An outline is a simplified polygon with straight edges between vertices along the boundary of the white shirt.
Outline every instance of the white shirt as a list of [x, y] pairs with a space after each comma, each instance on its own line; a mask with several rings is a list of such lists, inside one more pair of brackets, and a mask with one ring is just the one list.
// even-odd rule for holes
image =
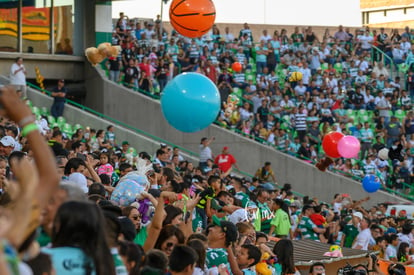
[[18, 70], [22, 67], [24, 68], [24, 65], [19, 65], [16, 63], [15, 63], [11, 66], [10, 75], [10, 84], [15, 85], [26, 85], [26, 77], [24, 72], [26, 71], [25, 69], [21, 70], [16, 73], [14, 72]]
[[354, 243], [352, 246], [352, 248], [356, 248], [357, 246], [361, 246], [360, 250], [368, 250], [369, 241], [372, 236], [371, 237], [371, 232], [369, 228], [367, 228], [363, 230], [358, 234]]
[[212, 152], [210, 148], [207, 145], [205, 148], [203, 144], [200, 144], [200, 162], [207, 162], [208, 159], [212, 159]]
[[395, 247], [391, 245], [388, 245], [385, 252], [385, 260], [389, 260], [388, 261], [392, 258], [397, 258], [397, 251]]

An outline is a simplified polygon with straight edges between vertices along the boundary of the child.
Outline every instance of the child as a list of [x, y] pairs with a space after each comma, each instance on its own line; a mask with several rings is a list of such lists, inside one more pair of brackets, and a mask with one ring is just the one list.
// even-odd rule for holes
[[378, 258], [383, 259], [384, 259], [386, 247], [387, 247], [387, 242], [385, 238], [386, 237], [380, 236], [375, 239], [376, 243], [377, 244], [373, 246], [372, 250], [377, 251], [379, 251]]
[[[316, 205], [318, 206], [314, 206], [314, 209], [315, 213], [310, 215], [310, 218], [315, 225], [320, 228], [324, 228], [328, 225], [325, 217], [321, 215], [322, 207], [321, 205]], [[327, 240], [323, 234], [319, 234], [319, 238], [322, 243], [326, 243], [327, 241]]]
[[109, 163], [110, 156], [108, 152], [102, 152], [100, 155], [100, 165], [97, 170], [98, 175], [103, 174], [105, 174], [111, 177], [114, 170], [113, 166]]
[[398, 249], [397, 256], [398, 262], [402, 263], [404, 265], [411, 265], [414, 261], [413, 259], [412, 261], [409, 254], [410, 248], [409, 244], [405, 242], [401, 242]]
[[245, 244], [247, 245], [242, 245], [239, 252], [237, 256], [237, 263], [239, 267], [245, 275], [254, 275], [257, 273], [249, 268], [255, 265], [260, 261], [261, 257], [261, 253], [259, 248], [255, 246], [250, 244]]

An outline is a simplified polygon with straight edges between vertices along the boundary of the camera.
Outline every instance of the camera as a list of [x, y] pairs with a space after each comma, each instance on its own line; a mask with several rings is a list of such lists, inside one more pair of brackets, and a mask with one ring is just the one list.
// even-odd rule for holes
[[[351, 266], [348, 262], [345, 266], [339, 269], [338, 268], [337, 274], [340, 275], [367, 275], [368, 273], [366, 267], [362, 265]], [[365, 269], [356, 269], [360, 267], [362, 267]]]

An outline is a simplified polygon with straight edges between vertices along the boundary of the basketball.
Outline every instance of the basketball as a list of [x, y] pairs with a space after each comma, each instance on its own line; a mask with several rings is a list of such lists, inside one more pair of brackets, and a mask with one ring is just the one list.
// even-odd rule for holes
[[182, 35], [191, 38], [195, 38], [200, 37], [209, 31], [212, 27], [214, 23], [216, 14], [214, 3], [210, 0], [174, 0], [171, 4], [169, 12], [170, 22], [175, 30]]
[[296, 82], [302, 80], [302, 73], [300, 72], [292, 72], [289, 78], [289, 81], [292, 82]]
[[237, 72], [241, 72], [242, 70], [242, 64], [241, 64], [238, 62], [234, 62], [232, 65], [232, 67], [233, 71]]

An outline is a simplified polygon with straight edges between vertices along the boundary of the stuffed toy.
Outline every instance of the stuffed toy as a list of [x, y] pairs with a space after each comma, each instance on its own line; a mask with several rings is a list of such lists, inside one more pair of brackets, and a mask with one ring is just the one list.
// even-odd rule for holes
[[92, 66], [95, 66], [101, 62], [105, 59], [105, 57], [101, 55], [98, 49], [94, 47], [90, 47], [85, 50], [85, 55]]
[[324, 253], [324, 256], [333, 257], [343, 257], [342, 250], [343, 249], [339, 246], [337, 245], [333, 245], [331, 246], [330, 247], [329, 252]]
[[93, 47], [87, 48], [85, 51], [85, 55], [90, 63], [94, 66], [101, 62], [106, 58], [115, 57], [117, 57], [120, 51], [121, 51], [121, 47], [119, 46], [111, 46], [111, 44], [107, 42], [106, 42], [99, 44], [97, 48]]
[[403, 145], [401, 144], [396, 145], [398, 146], [393, 146], [389, 148], [385, 148], [381, 149], [378, 153], [378, 157], [382, 160], [389, 160], [387, 159], [394, 160], [399, 160], [400, 162], [404, 161], [404, 156]]
[[256, 269], [256, 273], [262, 275], [272, 275], [272, 271], [269, 267], [267, 261], [270, 257], [270, 255], [266, 252], [262, 254], [261, 260], [260, 262], [256, 264], [255, 269]]
[[325, 172], [327, 168], [328, 167], [335, 162], [331, 159], [332, 158], [326, 157], [321, 159], [320, 159], [318, 163], [315, 165], [320, 171]]
[[235, 95], [229, 95], [227, 99], [227, 102], [223, 102], [224, 109], [224, 116], [226, 121], [230, 122], [230, 124], [237, 124], [237, 123], [240, 118], [239, 114], [237, 110], [237, 107], [239, 103], [239, 98]]

